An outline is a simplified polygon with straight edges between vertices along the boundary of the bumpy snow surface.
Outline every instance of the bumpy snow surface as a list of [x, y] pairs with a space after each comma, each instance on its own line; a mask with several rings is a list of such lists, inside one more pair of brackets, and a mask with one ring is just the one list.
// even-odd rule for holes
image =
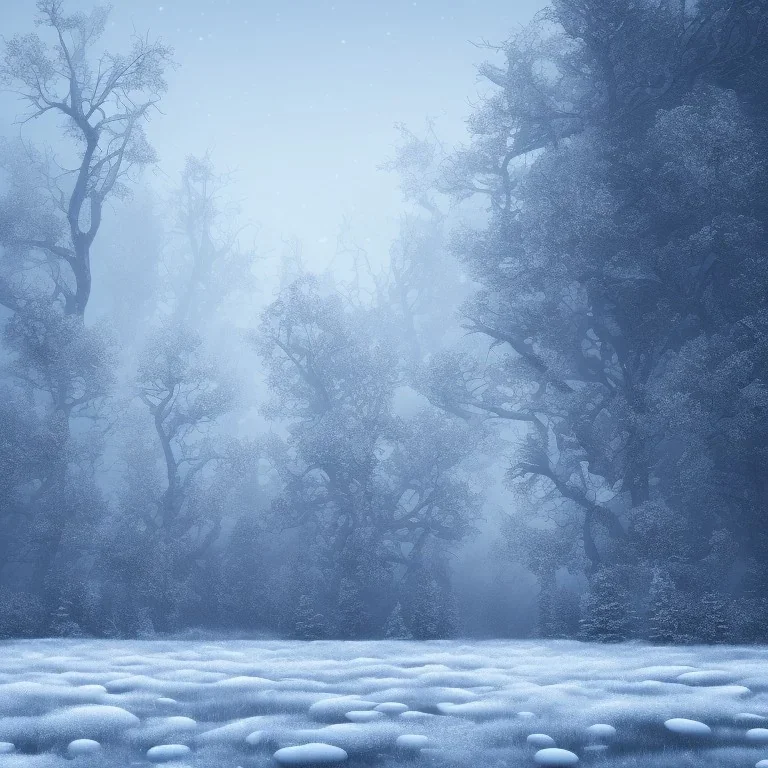
[[638, 645], [602, 646], [565, 642], [182, 642], [76, 641], [0, 642], [0, 768], [71, 768], [163, 765], [226, 768], [292, 765], [448, 767], [579, 766], [678, 768], [768, 766], [768, 648], [660, 648]]

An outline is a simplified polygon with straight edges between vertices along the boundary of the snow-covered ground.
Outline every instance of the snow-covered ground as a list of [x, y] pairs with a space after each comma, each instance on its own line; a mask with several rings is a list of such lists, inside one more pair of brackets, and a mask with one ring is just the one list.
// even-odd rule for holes
[[255, 642], [23, 641], [0, 643], [0, 768], [36, 768], [163, 765], [227, 768], [274, 765], [421, 766], [468, 766], [484, 768], [566, 764], [652, 767], [754, 766], [768, 757], [768, 648], [675, 648], [587, 645], [569, 642]]

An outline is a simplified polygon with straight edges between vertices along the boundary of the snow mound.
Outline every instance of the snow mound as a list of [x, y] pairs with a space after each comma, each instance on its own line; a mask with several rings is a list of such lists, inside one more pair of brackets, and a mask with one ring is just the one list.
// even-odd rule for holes
[[337, 720], [346, 716], [347, 712], [373, 709], [377, 706], [376, 702], [364, 700], [357, 696], [351, 695], [346, 696], [338, 696], [326, 699], [322, 699], [312, 704], [309, 708], [309, 714], [314, 717], [323, 720]]
[[222, 679], [215, 683], [215, 687], [230, 690], [244, 690], [257, 689], [274, 688], [275, 682], [266, 678], [246, 676], [238, 676], [236, 677]]
[[100, 685], [71, 686], [54, 678], [54, 681], [47, 680], [43, 682], [22, 680], [0, 683], [0, 716], [39, 714], [57, 708], [78, 705], [102, 703], [106, 694], [106, 689]]
[[712, 734], [709, 726], [699, 721], [682, 718], [672, 718], [664, 722], [665, 727], [670, 731], [677, 734], [689, 736], [704, 736]]
[[218, 744], [242, 742], [248, 736], [265, 723], [266, 718], [262, 716], [256, 716], [235, 721], [231, 723], [203, 732], [196, 737], [196, 742], [203, 744], [209, 744], [218, 743]]
[[554, 747], [556, 743], [552, 737], [546, 734], [540, 733], [535, 733], [527, 736], [526, 741], [529, 745], [539, 748]]
[[741, 726], [750, 726], [757, 727], [764, 723], [768, 722], [768, 718], [752, 713], [739, 713], [734, 716], [734, 724]]
[[755, 764], [755, 768], [768, 768], [768, 759], [764, 759], [759, 761]]
[[2, 741], [4, 742], [0, 742], [0, 755], [13, 753], [15, 750], [15, 746], [12, 742], [8, 742]]
[[189, 730], [197, 728], [197, 722], [191, 718], [183, 716], [173, 716], [162, 719], [162, 724], [169, 729], [180, 730]]
[[640, 668], [635, 670], [632, 676], [637, 679], [645, 680], [647, 679], [665, 682], [670, 682], [676, 680], [681, 674], [696, 671], [694, 667], [685, 665], [656, 665]]
[[506, 703], [492, 700], [481, 700], [457, 704], [448, 702], [442, 702], [437, 704], [437, 708], [442, 714], [461, 717], [466, 717], [472, 719], [480, 719], [502, 717], [509, 715], [509, 708]]
[[360, 753], [369, 752], [390, 748], [402, 731], [391, 721], [378, 721], [367, 724], [342, 723], [330, 725], [316, 730], [298, 731], [295, 735], [302, 740], [317, 739], [341, 748], [348, 752]]
[[302, 745], [288, 747], [277, 750], [272, 757], [281, 765], [296, 765], [300, 766], [344, 762], [348, 757], [347, 753], [342, 749], [328, 744], [315, 742]]
[[685, 672], [677, 676], [677, 681], [692, 686], [716, 686], [728, 684], [733, 681], [733, 676], [727, 672], [720, 670], [698, 670], [694, 671]]
[[383, 712], [374, 710], [352, 710], [354, 711], [347, 712], [345, 716], [348, 720], [354, 723], [364, 723], [371, 722], [378, 719], [384, 718], [385, 714]]
[[590, 736], [599, 739], [609, 739], [616, 736], [616, 729], [611, 725], [603, 723], [598, 723], [588, 727], [586, 731]]
[[768, 741], [768, 729], [764, 728], [754, 728], [746, 731], [746, 738], [751, 741], [763, 743]]
[[[0, 742], [0, 768], [68, 768], [90, 762], [95, 767], [152, 765], [145, 752], [156, 745], [187, 745], [193, 753], [173, 763], [174, 768], [193, 764], [198, 768], [280, 768], [272, 758], [274, 751], [317, 742], [338, 748], [348, 755], [347, 765], [395, 768], [414, 762], [463, 768], [537, 765], [532, 757], [539, 751], [561, 747], [575, 751], [581, 763], [610, 768], [665, 768], [669, 765], [745, 768], [768, 758], [768, 743], [746, 737], [747, 730], [768, 729], [768, 647], [605, 645], [567, 641], [371, 641], [304, 643], [284, 640], [147, 641], [74, 639], [53, 641], [27, 640], [3, 643], [0, 655]], [[100, 742], [101, 752], [72, 761], [66, 745], [81, 738]], [[587, 729], [609, 724], [619, 731], [614, 738]], [[525, 741], [535, 731], [555, 738], [537, 745]], [[430, 740], [424, 748], [401, 746], [417, 735]], [[674, 728], [681, 715], [700, 725]], [[364, 713], [353, 723], [348, 713]]]
[[155, 717], [147, 719], [139, 728], [133, 729], [126, 734], [128, 740], [135, 745], [145, 750], [155, 744], [179, 740], [186, 742], [191, 738], [191, 734], [197, 729], [197, 722], [192, 718], [181, 716], [174, 716], [170, 717]]
[[116, 706], [102, 705], [86, 705], [56, 711], [40, 718], [40, 731], [54, 738], [91, 738], [96, 739], [112, 737], [129, 728], [137, 726], [140, 722], [139, 718], [126, 710]]
[[101, 744], [97, 741], [89, 739], [78, 739], [69, 743], [67, 750], [68, 755], [74, 757], [93, 754], [99, 752], [101, 749]]
[[415, 750], [421, 749], [427, 747], [429, 743], [428, 737], [424, 735], [410, 734], [404, 734], [397, 737], [396, 742], [396, 746], [404, 749]]
[[569, 766], [576, 765], [579, 761], [578, 756], [574, 753], [567, 750], [555, 748], [545, 748], [535, 753], [534, 759], [537, 764], [547, 766]]
[[713, 694], [720, 696], [744, 696], [752, 693], [751, 689], [742, 685], [722, 685], [718, 686], [712, 686], [707, 689]]
[[190, 755], [191, 751], [188, 746], [179, 744], [168, 744], [155, 746], [149, 749], [146, 754], [147, 758], [152, 762], [158, 762], [156, 763], [175, 761], [179, 760]]

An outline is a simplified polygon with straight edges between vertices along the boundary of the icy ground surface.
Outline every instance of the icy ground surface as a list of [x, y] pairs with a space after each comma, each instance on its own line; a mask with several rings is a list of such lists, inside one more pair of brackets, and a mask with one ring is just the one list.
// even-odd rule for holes
[[39, 768], [154, 765], [223, 768], [288, 765], [509, 767], [566, 764], [645, 767], [754, 766], [768, 756], [768, 648], [650, 648], [639, 645], [601, 646], [564, 642], [253, 642], [23, 641], [0, 643], [0, 768]]

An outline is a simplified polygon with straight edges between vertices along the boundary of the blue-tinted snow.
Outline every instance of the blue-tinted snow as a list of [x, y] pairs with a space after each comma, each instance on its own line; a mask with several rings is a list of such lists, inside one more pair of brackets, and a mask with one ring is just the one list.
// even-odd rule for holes
[[[160, 759], [201, 768], [276, 766], [275, 752], [312, 743], [337, 748], [282, 752], [281, 756], [346, 755], [345, 766], [474, 767], [536, 766], [535, 753], [551, 747], [577, 755], [580, 764], [611, 767], [749, 768], [768, 758], [768, 648], [667, 648], [636, 645], [600, 646], [566, 642], [269, 642], [5, 641], [0, 647], [0, 768], [89, 768], [93, 766], [148, 766]], [[87, 739], [99, 742], [99, 750], [74, 755], [69, 743]], [[538, 759], [558, 759], [564, 752], [549, 752]], [[676, 727], [682, 721], [702, 723], [704, 727]], [[544, 743], [530, 734], [545, 734], [552, 739]]]

